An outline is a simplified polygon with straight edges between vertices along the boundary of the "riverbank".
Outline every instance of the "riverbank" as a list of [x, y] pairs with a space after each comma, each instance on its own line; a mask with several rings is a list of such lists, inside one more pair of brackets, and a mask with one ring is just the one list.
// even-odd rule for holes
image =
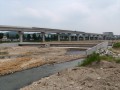
[[[106, 54], [103, 56], [96, 56], [100, 54], [95, 54], [94, 53], [90, 56], [86, 58], [90, 58], [85, 60], [93, 60], [93, 58], [94, 55], [97, 57], [94, 57], [94, 58], [99, 59], [100, 59], [99, 62], [97, 60], [93, 62], [88, 64], [89, 65], [82, 66], [73, 68], [64, 70], [53, 75], [49, 77], [43, 78], [38, 81], [34, 82], [30, 85], [20, 89], [21, 90], [120, 90], [120, 59], [119, 55], [120, 53], [120, 49], [112, 48], [111, 49], [107, 50], [107, 54]], [[109, 52], [111, 52], [112, 53], [108, 53]]]
[[31, 68], [40, 66], [45, 64], [49, 64], [65, 62], [67, 61], [79, 59], [85, 57], [84, 55], [77, 55], [73, 54], [75, 55], [66, 54], [68, 50], [71, 50], [68, 48], [47, 48], [33, 47], [27, 46], [21, 47], [18, 46], [14, 47], [1, 47], [0, 50], [0, 75], [3, 75], [11, 73], [18, 71], [19, 71]]
[[25, 87], [19, 90], [120, 90], [120, 64], [114, 63], [116, 62], [101, 61], [100, 63], [96, 65], [92, 65], [85, 67], [79, 67], [63, 70], [65, 71], [59, 72], [49, 77], [43, 78], [40, 80], [31, 84], [31, 85]]

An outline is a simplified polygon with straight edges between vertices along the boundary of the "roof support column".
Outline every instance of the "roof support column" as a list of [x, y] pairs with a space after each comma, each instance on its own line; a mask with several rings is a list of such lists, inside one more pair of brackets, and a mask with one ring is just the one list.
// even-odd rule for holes
[[77, 41], [79, 41], [79, 34], [77, 34]]
[[99, 36], [97, 36], [97, 40], [100, 40]]
[[42, 32], [42, 42], [45, 42], [45, 32]]
[[21, 44], [23, 41], [23, 33], [25, 33], [21, 31], [17, 32], [19, 33], [19, 40]]
[[101, 40], [104, 40], [104, 36], [101, 36]]
[[88, 39], [89, 40], [91, 40], [91, 36], [89, 34]]
[[97, 40], [100, 40], [100, 36], [97, 36]]
[[99, 40], [102, 40], [104, 38], [101, 36], [99, 36]]
[[70, 42], [71, 40], [71, 33], [68, 33], [68, 38]]
[[60, 41], [60, 33], [57, 33], [58, 37], [58, 41]]
[[87, 40], [84, 38], [86, 38], [84, 33], [83, 36], [83, 40]]
[[96, 40], [95, 36], [93, 36], [93, 40]]
[[107, 36], [104, 36], [104, 40], [107, 40]]

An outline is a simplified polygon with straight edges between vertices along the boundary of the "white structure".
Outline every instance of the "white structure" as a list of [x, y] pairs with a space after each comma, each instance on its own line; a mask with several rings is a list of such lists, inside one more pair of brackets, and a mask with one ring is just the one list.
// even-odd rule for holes
[[2, 39], [2, 41], [8, 41], [7, 36], [4, 35]]

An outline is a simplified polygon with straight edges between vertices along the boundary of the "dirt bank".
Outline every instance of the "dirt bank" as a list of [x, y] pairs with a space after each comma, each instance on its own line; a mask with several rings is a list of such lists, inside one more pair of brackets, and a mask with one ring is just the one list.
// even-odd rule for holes
[[49, 77], [44, 78], [32, 84], [21, 89], [19, 90], [120, 90], [120, 64], [113, 63], [105, 61], [101, 61], [99, 65], [97, 65], [86, 67], [77, 67], [72, 69], [68, 69], [61, 72], [56, 73], [56, 74]]
[[44, 48], [34, 47], [26, 46], [22, 47], [16, 46], [18, 47], [4, 47], [0, 48], [0, 75], [2, 75], [12, 73], [16, 71], [20, 71], [26, 69], [39, 66], [45, 64], [47, 64], [58, 63], [67, 61], [77, 59], [84, 57], [85, 56], [79, 55], [66, 55], [66, 53], [68, 49], [64, 48]]

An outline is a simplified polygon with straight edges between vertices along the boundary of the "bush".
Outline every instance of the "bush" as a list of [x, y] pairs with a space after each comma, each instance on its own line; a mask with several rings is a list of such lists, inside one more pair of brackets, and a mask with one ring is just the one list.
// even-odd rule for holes
[[99, 54], [94, 52], [94, 53], [88, 56], [87, 57], [82, 63], [83, 64], [78, 63], [78, 66], [85, 66], [93, 63], [94, 62], [100, 62], [100, 55]]
[[0, 52], [0, 55], [7, 55], [9, 53], [7, 52]]
[[105, 54], [104, 56], [100, 56], [100, 59], [102, 60], [111, 61], [109, 62], [114, 61], [115, 61], [115, 57], [111, 56], [106, 56]]
[[116, 63], [120, 63], [120, 58], [118, 59], [116, 59]]
[[113, 48], [120, 48], [120, 42], [115, 43], [113, 44]]
[[116, 58], [112, 56], [107, 56], [103, 55], [105, 56], [100, 56], [100, 59], [103, 60], [107, 61], [112, 62], [120, 63], [120, 58], [118, 57]]

